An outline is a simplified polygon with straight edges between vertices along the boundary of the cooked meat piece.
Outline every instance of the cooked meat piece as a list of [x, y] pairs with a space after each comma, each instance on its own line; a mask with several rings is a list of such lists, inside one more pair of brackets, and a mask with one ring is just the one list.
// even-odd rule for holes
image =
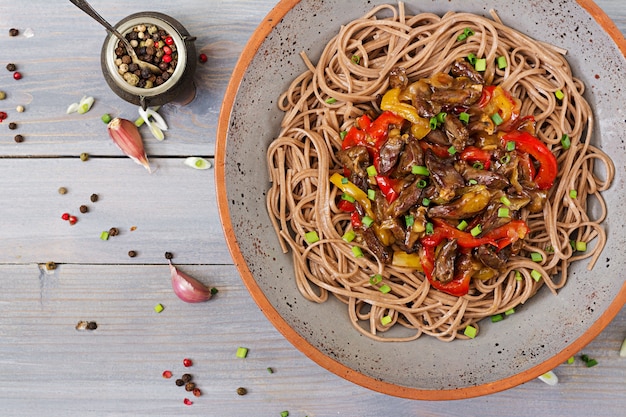
[[430, 101], [435, 104], [446, 105], [447, 107], [460, 105], [465, 106], [470, 106], [478, 101], [482, 95], [482, 89], [472, 87], [470, 88], [458, 89], [452, 88], [446, 89], [438, 88], [434, 90], [430, 97]]
[[459, 118], [450, 115], [445, 118], [443, 127], [445, 132], [451, 143], [458, 152], [460, 152], [468, 145], [469, 137], [469, 132], [463, 123]]
[[475, 216], [487, 207], [491, 198], [491, 194], [485, 186], [476, 186], [451, 202], [444, 205], [437, 205], [428, 209], [428, 216], [435, 218], [441, 218], [453, 220], [467, 219]]
[[446, 201], [450, 201], [455, 195], [455, 191], [459, 188], [465, 186], [465, 181], [459, 172], [451, 165], [438, 158], [431, 150], [427, 150], [425, 157], [425, 164], [430, 173], [430, 177], [437, 189], [439, 199]]
[[410, 135], [400, 157], [394, 175], [399, 178], [411, 174], [412, 167], [416, 165], [420, 166], [424, 165], [424, 157], [423, 152], [418, 140], [411, 136]]
[[389, 73], [389, 83], [391, 88], [398, 88], [403, 89], [407, 87], [409, 82], [408, 76], [406, 74], [406, 70], [401, 67], [394, 67]]
[[469, 62], [464, 59], [459, 59], [454, 62], [450, 72], [454, 77], [466, 77], [470, 79], [473, 83], [478, 84], [484, 84], [484, 79], [482, 75], [477, 71], [475, 69]]
[[429, 132], [424, 139], [428, 142], [433, 144], [445, 146], [450, 146], [451, 144], [449, 137], [440, 129], [436, 129]]
[[378, 240], [373, 230], [368, 228], [362, 231], [362, 235], [368, 248], [382, 263], [387, 264], [391, 264], [392, 258], [390, 250]]
[[433, 273], [433, 279], [445, 283], [449, 282], [454, 278], [455, 268], [455, 263], [457, 255], [457, 241], [454, 239], [445, 243], [441, 249], [435, 261]]
[[370, 158], [366, 146], [359, 145], [337, 152], [337, 157], [344, 167], [350, 171], [349, 180], [363, 190], [367, 190], [368, 184], [368, 179], [367, 168], [370, 164]]
[[505, 176], [495, 172], [487, 170], [477, 169], [462, 161], [455, 163], [455, 167], [460, 174], [464, 177], [466, 181], [474, 180], [479, 184], [484, 185], [492, 189], [496, 189], [501, 190], [505, 188], [509, 185], [509, 181]]
[[476, 257], [486, 266], [500, 271], [505, 268], [509, 258], [510, 253], [510, 248], [506, 247], [499, 251], [491, 245], [482, 245], [477, 249], [476, 253]]
[[404, 147], [405, 143], [398, 129], [393, 129], [387, 140], [380, 149], [379, 154], [380, 158], [379, 161], [378, 172], [383, 175], [389, 175], [396, 165]]
[[402, 190], [397, 198], [389, 206], [387, 210], [387, 215], [391, 217], [398, 217], [405, 214], [409, 209], [420, 201], [422, 197], [422, 190], [424, 189], [418, 187], [417, 183], [423, 178], [419, 177], [413, 183]]

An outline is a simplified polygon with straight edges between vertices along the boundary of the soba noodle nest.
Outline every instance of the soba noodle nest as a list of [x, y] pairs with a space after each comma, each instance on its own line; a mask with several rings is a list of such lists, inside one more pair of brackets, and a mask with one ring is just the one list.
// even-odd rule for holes
[[[567, 282], [569, 263], [589, 257], [588, 269], [592, 268], [605, 244], [606, 236], [601, 224], [606, 217], [606, 207], [600, 192], [609, 188], [615, 167], [608, 156], [590, 144], [594, 118], [589, 105], [583, 97], [584, 84], [573, 77], [563, 50], [532, 39], [503, 24], [493, 11], [491, 19], [471, 14], [450, 12], [442, 16], [426, 13], [408, 16], [401, 4], [379, 6], [363, 17], [347, 23], [326, 46], [316, 66], [302, 53], [308, 70], [296, 78], [280, 98], [280, 106], [285, 112], [281, 131], [268, 149], [267, 158], [272, 185], [267, 195], [267, 206], [283, 249], [292, 252], [297, 285], [304, 298], [322, 304], [332, 294], [346, 305], [349, 318], [358, 331], [377, 340], [390, 341], [414, 340], [424, 334], [448, 341], [463, 337], [467, 326], [479, 328], [477, 322], [486, 317], [510, 311], [530, 298], [544, 285], [554, 293]], [[329, 176], [342, 169], [334, 155], [341, 147], [340, 132], [348, 130], [358, 116], [371, 109], [378, 110], [377, 99], [388, 90], [388, 71], [397, 66], [404, 67], [410, 79], [427, 78], [438, 72], [447, 72], [454, 61], [471, 53], [486, 58], [488, 65], [484, 75], [487, 84], [500, 85], [522, 101], [521, 115], [534, 115], [537, 122], [537, 135], [557, 156], [559, 167], [558, 177], [542, 213], [524, 216], [531, 230], [525, 239], [521, 256], [512, 257], [505, 273], [486, 281], [472, 280], [469, 295], [454, 297], [434, 289], [420, 272], [381, 264], [365, 246], [343, 241], [342, 236], [350, 227], [349, 214], [336, 208], [337, 189], [329, 183]], [[380, 274], [391, 292], [383, 293], [368, 280], [375, 274]], [[574, 251], [571, 240], [589, 242], [586, 252]], [[306, 242], [305, 233], [316, 230], [321, 240], [312, 244]], [[460, 43], [456, 37], [469, 27], [475, 34]], [[508, 67], [499, 70], [495, 63], [499, 56], [507, 57]], [[564, 133], [570, 136], [571, 147], [565, 151], [560, 143]], [[351, 250], [354, 245], [361, 247], [365, 256], [357, 259]], [[542, 262], [532, 262], [528, 253], [541, 253]], [[594, 167], [599, 161], [605, 167], [601, 176]], [[555, 99], [557, 89], [564, 93], [563, 101]], [[533, 270], [542, 274], [539, 280], [530, 276]], [[574, 199], [570, 190], [577, 190]]]

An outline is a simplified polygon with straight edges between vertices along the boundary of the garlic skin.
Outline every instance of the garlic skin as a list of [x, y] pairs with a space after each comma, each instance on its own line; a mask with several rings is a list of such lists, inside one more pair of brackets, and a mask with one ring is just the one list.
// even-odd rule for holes
[[171, 281], [174, 292], [182, 301], [189, 303], [196, 303], [208, 301], [212, 297], [211, 289], [196, 279], [180, 271], [168, 260], [171, 274]]
[[126, 119], [118, 118], [114, 118], [108, 125], [108, 133], [116, 145], [128, 156], [137, 163], [145, 167], [150, 172], [152, 172], [147, 156], [145, 152], [142, 138], [138, 128], [134, 123]]

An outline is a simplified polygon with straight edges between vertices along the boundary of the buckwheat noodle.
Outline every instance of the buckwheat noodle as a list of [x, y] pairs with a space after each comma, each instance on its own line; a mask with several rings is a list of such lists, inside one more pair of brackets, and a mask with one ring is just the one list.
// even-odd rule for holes
[[[297, 287], [306, 299], [323, 304], [331, 294], [347, 305], [349, 319], [358, 331], [374, 339], [385, 341], [411, 341], [425, 334], [447, 341], [465, 337], [463, 331], [469, 324], [478, 329], [477, 322], [483, 318], [505, 312], [527, 301], [544, 285], [554, 293], [566, 284], [570, 262], [588, 258], [588, 270], [594, 266], [606, 241], [606, 234], [601, 225], [608, 210], [600, 193], [610, 186], [615, 168], [607, 155], [590, 144], [594, 122], [590, 106], [583, 97], [584, 85], [574, 77], [561, 49], [532, 39], [503, 24], [493, 11], [490, 19], [472, 14], [448, 12], [443, 16], [426, 13], [409, 16], [401, 4], [378, 6], [363, 17], [347, 23], [325, 47], [316, 65], [304, 54], [300, 54], [308, 69], [296, 78], [280, 97], [279, 106], [285, 113], [280, 132], [266, 153], [271, 183], [267, 196], [267, 206], [284, 252], [292, 251]], [[537, 252], [543, 254], [543, 262], [537, 263], [524, 256], [511, 257], [506, 272], [486, 281], [472, 280], [469, 295], [454, 297], [434, 289], [420, 272], [382, 264], [363, 246], [364, 258], [356, 258], [351, 250], [355, 243], [347, 243], [340, 238], [350, 227], [349, 215], [336, 207], [337, 190], [329, 181], [329, 176], [342, 168], [334, 154], [341, 146], [340, 132], [350, 128], [356, 117], [377, 106], [377, 98], [388, 90], [388, 71], [397, 66], [404, 67], [410, 79], [427, 78], [438, 72], [447, 72], [456, 59], [470, 53], [485, 57], [489, 64], [485, 74], [486, 84], [501, 85], [523, 101], [521, 115], [534, 115], [537, 122], [537, 134], [558, 158], [559, 175], [542, 213], [523, 215], [531, 231], [524, 241], [523, 253]], [[369, 277], [379, 273], [392, 291], [384, 294], [370, 284]], [[572, 249], [571, 240], [589, 242], [587, 252], [577, 252]], [[321, 240], [313, 244], [306, 243], [304, 234], [316, 230]], [[466, 27], [476, 33], [464, 42], [455, 40]], [[564, 152], [560, 140], [564, 133], [571, 137], [571, 148]], [[505, 56], [509, 65], [501, 71], [494, 63], [498, 56]], [[566, 97], [558, 102], [554, 93], [560, 89]], [[534, 269], [542, 275], [537, 281], [530, 275]], [[382, 325], [382, 316], [391, 316], [391, 323]], [[570, 190], [577, 190], [577, 198], [571, 198]], [[353, 56], [359, 56], [359, 63], [353, 62]]]

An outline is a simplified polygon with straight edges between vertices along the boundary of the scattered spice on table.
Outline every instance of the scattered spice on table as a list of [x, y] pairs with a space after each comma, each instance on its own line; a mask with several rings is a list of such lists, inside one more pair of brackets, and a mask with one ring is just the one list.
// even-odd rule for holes
[[82, 321], [82, 320], [78, 322], [76, 326], [76, 330], [96, 330], [98, 326], [96, 322], [94, 321]]
[[14, 63], [10, 63], [6, 65], [6, 69], [10, 72], [12, 72], [16, 71], [17, 68], [15, 64]]
[[6, 112], [0, 111], [0, 123], [5, 120], [8, 116], [8, 114]]
[[248, 353], [248, 348], [244, 347], [238, 347], [237, 351], [236, 352], [236, 357], [239, 358], [246, 358]]
[[199, 55], [199, 62], [204, 64], [205, 63], [208, 61], [208, 58], [206, 54], [202, 53], [200, 54]]
[[185, 390], [189, 392], [194, 392], [192, 391], [196, 388], [196, 384], [193, 382], [189, 382], [185, 384]]
[[170, 252], [165, 252], [164, 256], [165, 258], [165, 259], [169, 260], [173, 259], [173, 254]]
[[84, 205], [82, 205], [79, 207], [79, 211], [84, 214], [85, 213], [87, 213], [89, 211], [88, 206]]
[[15, 37], [19, 35], [19, 30], [15, 28], [11, 28], [9, 31], [9, 36], [11, 37]]
[[119, 235], [119, 229], [115, 227], [113, 227], [109, 229], [108, 233], [111, 237]]
[[247, 389], [243, 387], [239, 387], [236, 392], [237, 392], [238, 395], [242, 396], [247, 394]]
[[25, 111], [25, 107], [21, 105], [19, 105], [16, 107], [16, 111], [19, 113], [21, 113]]
[[17, 143], [22, 143], [24, 141], [24, 137], [20, 134], [18, 134], [14, 136], [14, 141]]
[[187, 367], [191, 367], [193, 364], [192, 360], [188, 358], [184, 358], [186, 359], [183, 359], [183, 366]]
[[136, 257], [137, 256], [137, 252], [133, 250], [131, 250], [128, 252], [128, 256], [132, 258]]
[[70, 215], [68, 220], [70, 225], [75, 225], [77, 223], [78, 219], [76, 216], [72, 215]]
[[4, 100], [6, 97], [6, 92], [2, 91], [0, 91], [0, 100]]
[[17, 123], [13, 122], [10, 122], [8, 126], [10, 130], [14, 130], [17, 129]]
[[89, 154], [84, 152], [80, 154], [80, 160], [83, 161], [83, 162], [88, 160], [89, 158]]
[[168, 370], [164, 370], [162, 374], [163, 378], [168, 379], [170, 379], [172, 376], [174, 374], [170, 371]]
[[156, 313], [160, 313], [164, 310], [164, 306], [163, 305], [159, 303], [160, 304], [155, 305], [154, 310]]
[[48, 261], [50, 262], [46, 262], [45, 267], [46, 270], [48, 271], [52, 271], [56, 269], [57, 267], [55, 263], [56, 262]]
[[17, 71], [13, 73], [13, 77], [15, 80], [19, 80], [23, 78], [22, 74], [19, 72]]
[[63, 195], [67, 193], [68, 191], [66, 187], [59, 187], [58, 192], [59, 194]]
[[99, 198], [100, 197], [96, 194], [91, 194], [90, 199], [91, 202], [97, 202]]
[[186, 398], [185, 397], [183, 401], [184, 403], [184, 404], [189, 406], [192, 405], [193, 405], [193, 401], [189, 400], [191, 399]]

